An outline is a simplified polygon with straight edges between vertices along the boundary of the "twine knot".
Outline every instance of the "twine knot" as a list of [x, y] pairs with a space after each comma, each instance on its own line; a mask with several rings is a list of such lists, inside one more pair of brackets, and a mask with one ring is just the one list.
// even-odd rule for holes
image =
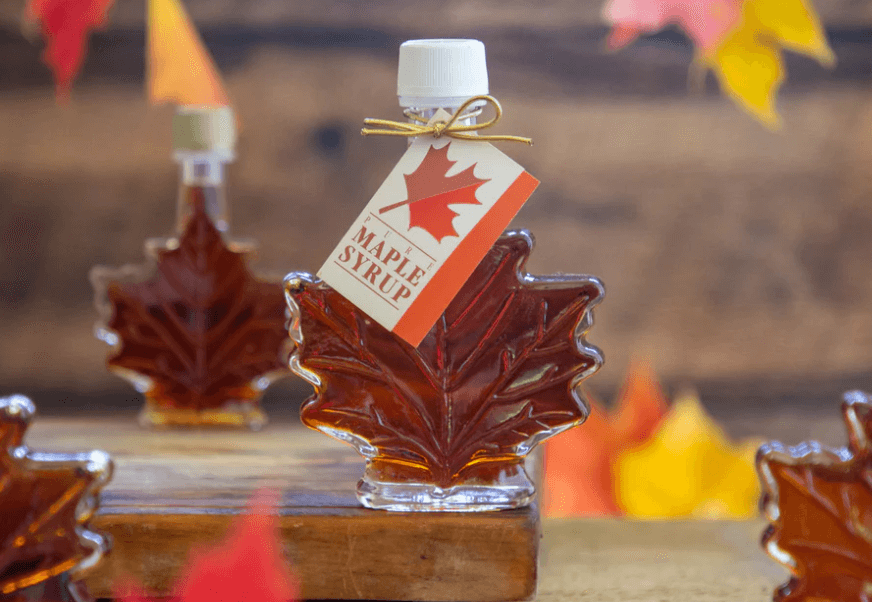
[[446, 129], [447, 124], [442, 122], [435, 122], [433, 125], [433, 136], [438, 139], [442, 136]]
[[[366, 126], [378, 126], [383, 129], [362, 128], [361, 134], [365, 136], [370, 135], [385, 135], [390, 136], [413, 137], [425, 135], [431, 135], [437, 139], [446, 136], [458, 139], [474, 141], [504, 141], [521, 142], [532, 145], [532, 138], [509, 135], [479, 135], [474, 132], [492, 127], [502, 118], [502, 109], [497, 99], [489, 95], [478, 95], [470, 98], [462, 104], [454, 114], [446, 121], [437, 121], [431, 124], [425, 119], [408, 110], [404, 112], [413, 122], [400, 122], [388, 120], [369, 118], [363, 120]], [[482, 111], [482, 106], [466, 113], [469, 107], [478, 102], [483, 102], [492, 106], [495, 112], [494, 117], [485, 122], [467, 125], [463, 125], [459, 122], [478, 116]]]

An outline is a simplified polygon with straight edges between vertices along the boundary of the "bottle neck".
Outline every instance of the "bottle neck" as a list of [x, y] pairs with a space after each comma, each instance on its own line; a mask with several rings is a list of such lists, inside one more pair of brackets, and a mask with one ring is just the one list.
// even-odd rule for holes
[[[430, 120], [437, 112], [441, 108], [452, 116], [460, 107], [462, 103], [460, 103], [455, 106], [435, 107], [409, 107], [404, 110], [422, 119]], [[477, 115], [464, 119], [458, 119], [454, 124], [461, 125], [472, 125], [477, 123]], [[465, 112], [472, 113], [478, 107], [474, 106], [470, 108]], [[414, 119], [408, 116], [408, 121], [412, 123], [419, 123]], [[416, 138], [408, 138], [409, 145], [413, 142]], [[480, 106], [484, 105], [483, 101]]]
[[224, 166], [232, 159], [207, 152], [176, 151], [175, 157], [180, 167], [179, 192], [177, 202], [176, 232], [181, 236], [192, 216], [197, 210], [204, 211], [219, 231], [225, 233], [229, 228], [229, 213], [224, 184]]

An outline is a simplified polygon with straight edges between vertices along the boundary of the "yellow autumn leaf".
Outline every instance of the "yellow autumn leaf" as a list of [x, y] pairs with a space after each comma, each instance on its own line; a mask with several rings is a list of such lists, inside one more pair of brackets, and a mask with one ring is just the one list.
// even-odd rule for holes
[[615, 467], [615, 482], [618, 504], [627, 516], [642, 518], [749, 518], [756, 514], [759, 487], [754, 466], [755, 445], [733, 445], [706, 413], [696, 395], [691, 393], [679, 397], [654, 436], [641, 447], [623, 452], [617, 459]]
[[775, 107], [777, 92], [784, 79], [780, 52], [774, 47], [761, 43], [750, 29], [743, 27], [733, 31], [715, 51], [711, 67], [719, 81], [724, 92], [747, 111], [773, 129], [780, 125], [780, 119]]
[[222, 83], [219, 73], [180, 0], [148, 0], [148, 75], [149, 97], [153, 103], [174, 102], [180, 105], [229, 106], [229, 100]]
[[823, 26], [811, 7], [803, 0], [746, 0], [745, 13], [747, 22], [752, 23], [760, 38], [768, 38], [784, 48], [799, 53], [805, 54], [816, 59], [823, 65], [829, 66], [835, 63], [835, 56], [827, 41]]
[[825, 65], [832, 65], [835, 59], [819, 19], [805, 0], [745, 0], [741, 19], [717, 47], [706, 56], [705, 60], [715, 73], [724, 91], [747, 111], [770, 127], [777, 128], [781, 123], [775, 105], [777, 93], [784, 80], [784, 69], [781, 51], [785, 49], [809, 55]]

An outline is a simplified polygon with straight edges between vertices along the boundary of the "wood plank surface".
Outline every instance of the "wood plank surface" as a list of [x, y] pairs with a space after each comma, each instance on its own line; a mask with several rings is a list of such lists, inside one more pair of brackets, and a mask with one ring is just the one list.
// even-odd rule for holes
[[168, 595], [192, 548], [219, 542], [234, 517], [242, 513], [253, 490], [264, 486], [282, 490], [280, 529], [283, 548], [300, 581], [303, 599], [463, 600], [488, 602], [529, 599], [535, 591], [540, 533], [537, 508], [487, 513], [391, 513], [361, 508], [353, 491], [363, 472], [363, 462], [352, 449], [293, 423], [274, 423], [261, 432], [217, 431], [142, 431], [132, 419], [42, 418], [34, 423], [26, 443], [39, 451], [81, 451], [97, 447], [109, 452], [115, 461], [115, 475], [102, 496], [101, 507], [91, 524], [114, 539], [112, 554], [84, 579], [95, 597], [111, 597], [118, 576], [133, 576], [153, 595]]
[[758, 543], [766, 523], [762, 520], [744, 521], [668, 521], [656, 522], [607, 520], [545, 519], [542, 549], [542, 563], [538, 602], [771, 602], [774, 588], [787, 581], [788, 573], [764, 554]]

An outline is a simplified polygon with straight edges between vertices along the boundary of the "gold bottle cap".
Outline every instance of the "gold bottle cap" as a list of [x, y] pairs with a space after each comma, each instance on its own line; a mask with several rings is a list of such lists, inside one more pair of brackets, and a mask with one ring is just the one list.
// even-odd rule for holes
[[174, 151], [204, 152], [214, 152], [225, 153], [230, 156], [234, 154], [236, 139], [236, 125], [233, 110], [229, 107], [179, 106], [172, 121], [173, 137]]

